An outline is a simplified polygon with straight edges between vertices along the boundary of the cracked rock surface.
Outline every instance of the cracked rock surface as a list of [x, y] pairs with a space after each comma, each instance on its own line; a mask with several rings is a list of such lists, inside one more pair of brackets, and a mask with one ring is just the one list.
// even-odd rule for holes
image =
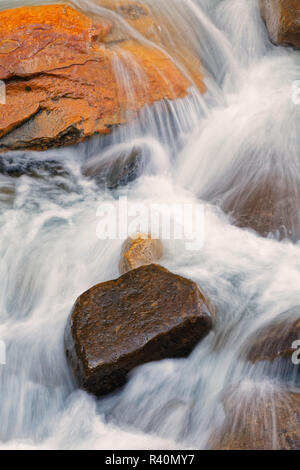
[[[118, 41], [109, 41], [108, 36], [119, 26], [106, 18], [93, 20], [70, 6], [63, 4], [23, 7], [0, 12], [0, 79], [6, 83], [6, 104], [0, 105], [0, 152], [21, 149], [41, 150], [80, 142], [96, 133], [103, 134], [111, 132], [111, 128], [135, 118], [139, 109], [146, 105], [164, 99], [184, 98], [191, 83], [178, 69], [169, 57], [155, 47], [128, 37]], [[126, 83], [117, 71], [125, 70]], [[128, 82], [134, 84], [128, 93]]]

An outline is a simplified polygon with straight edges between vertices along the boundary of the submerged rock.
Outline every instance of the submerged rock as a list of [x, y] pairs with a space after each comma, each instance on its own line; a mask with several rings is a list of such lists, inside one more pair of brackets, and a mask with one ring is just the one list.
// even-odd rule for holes
[[116, 42], [105, 42], [105, 38], [115, 25], [105, 18], [93, 21], [67, 4], [21, 7], [0, 12], [0, 79], [6, 82], [6, 104], [0, 105], [0, 151], [23, 149], [44, 150], [49, 148], [77, 143], [97, 133], [103, 134], [111, 132], [112, 126], [122, 124], [134, 118], [142, 107], [163, 99], [174, 99], [186, 96], [190, 83], [167, 55], [156, 48], [143, 44], [132, 38]]
[[4, 155], [0, 160], [0, 173], [4, 175], [17, 178], [26, 175], [32, 177], [42, 177], [46, 175], [66, 177], [70, 176], [70, 174], [66, 167], [65, 167], [58, 161], [53, 159], [39, 160], [27, 157], [29, 156], [25, 154], [21, 156], [10, 156]]
[[[145, 38], [153, 42], [164, 49], [188, 72], [189, 76], [200, 92], [204, 93], [206, 89], [204, 79], [203, 66], [196, 51], [188, 38], [178, 33], [178, 24], [174, 23], [174, 18], [170, 19], [163, 11], [159, 4], [145, 3], [141, 3], [135, 0], [96, 0], [98, 4], [110, 10], [112, 10], [120, 16], [133, 28]], [[117, 41], [122, 41], [128, 37], [127, 32], [118, 28], [113, 28], [106, 37], [104, 42]]]
[[260, 0], [260, 5], [262, 16], [266, 23], [270, 38], [273, 43], [277, 45], [289, 46], [293, 46], [300, 49], [300, 5], [299, 0]]
[[278, 358], [287, 358], [292, 362], [292, 356], [295, 351], [293, 344], [295, 341], [300, 340], [300, 311], [295, 310], [291, 310], [280, 315], [265, 325], [258, 331], [254, 332], [249, 338], [245, 347], [246, 357], [250, 362], [265, 361], [273, 361]]
[[214, 434], [210, 444], [213, 449], [224, 450], [300, 450], [300, 393], [283, 389], [271, 388], [271, 385], [265, 391], [263, 386], [256, 387], [250, 384], [243, 389], [234, 390], [226, 396], [223, 402], [225, 413], [225, 421], [221, 429]]
[[[91, 19], [68, 5], [60, 4], [53, 5], [22, 7], [6, 10], [0, 12], [0, 79], [2, 80], [14, 77], [25, 77], [67, 67], [76, 64], [85, 64], [87, 60], [93, 58], [93, 54], [96, 50], [98, 41], [103, 40], [112, 27], [111, 23], [93, 23]], [[7, 48], [8, 44], [13, 46]]]
[[162, 257], [163, 251], [161, 240], [157, 239], [154, 239], [149, 235], [138, 234], [135, 238], [129, 237], [124, 243], [122, 249], [121, 258], [119, 264], [119, 270], [121, 275], [133, 269], [140, 267], [140, 266], [150, 264], [157, 261]]
[[213, 324], [213, 314], [205, 297], [194, 282], [174, 274], [160, 266], [152, 264], [130, 271], [117, 279], [96, 285], [83, 294], [77, 299], [67, 324], [65, 336], [65, 345], [67, 357], [79, 385], [89, 392], [99, 395], [110, 393], [125, 383], [127, 374], [136, 367], [150, 361], [155, 361], [167, 358], [187, 356], [201, 339], [208, 334]]

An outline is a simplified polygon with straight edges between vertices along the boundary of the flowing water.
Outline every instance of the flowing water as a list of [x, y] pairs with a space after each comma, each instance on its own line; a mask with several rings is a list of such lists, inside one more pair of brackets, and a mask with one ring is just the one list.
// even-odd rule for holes
[[[110, 136], [66, 149], [11, 154], [5, 157], [5, 169], [0, 176], [0, 250], [1, 254], [0, 339], [6, 343], [6, 365], [0, 365], [0, 445], [4, 448], [73, 448], [124, 449], [207, 448], [216, 429], [221, 429], [225, 419], [224, 397], [230, 395], [230, 414], [238, 415], [242, 396], [250, 402], [249, 413], [261, 413], [251, 397], [259, 395], [263, 402], [282, 394], [288, 406], [288, 394], [285, 390], [298, 390], [298, 369], [289, 361], [251, 365], [242, 357], [249, 335], [285, 311], [291, 320], [300, 301], [300, 245], [287, 240], [281, 242], [273, 235], [264, 239], [251, 230], [237, 228], [215, 203], [219, 198], [242, 197], [244, 189], [263, 180], [264, 175], [275, 167], [282, 182], [297, 191], [300, 181], [299, 138], [300, 110], [292, 101], [292, 83], [300, 77], [300, 53], [293, 50], [273, 47], [270, 43], [255, 0], [146, 0], [160, 24], [167, 51], [171, 56], [182, 40], [205, 65], [207, 92], [203, 96], [193, 86], [187, 98], [171, 103], [160, 103], [144, 110], [135, 122], [118, 129]], [[77, 389], [70, 377], [64, 354], [63, 337], [67, 319], [76, 297], [96, 283], [118, 277], [118, 263], [122, 240], [100, 240], [96, 234], [98, 222], [97, 209], [105, 202], [118, 206], [118, 197], [126, 195], [130, 203], [194, 203], [202, 201], [205, 211], [204, 245], [200, 251], [187, 250], [184, 240], [164, 240], [163, 265], [172, 271], [195, 280], [209, 296], [216, 309], [217, 321], [214, 331], [198, 345], [189, 358], [148, 364], [134, 371], [127, 385], [114, 395], [98, 400]], [[94, 165], [137, 148], [142, 152], [145, 162], [142, 175], [128, 186], [112, 191], [106, 190], [81, 173], [87, 159]], [[140, 34], [128, 27], [117, 15], [101, 8], [93, 0], [76, 0], [75, 4], [91, 14], [112, 17], [127, 34], [144, 41]], [[131, 92], [127, 78], [125, 58], [115, 64], [117, 79]], [[272, 446], [276, 449], [276, 411], [274, 406], [273, 419], [266, 419]], [[2, 8], [35, 2], [10, 0], [1, 2]], [[36, 170], [16, 176], [14, 168], [29, 168]], [[34, 162], [46, 160], [53, 163], [35, 167]], [[187, 72], [178, 55], [173, 59]], [[238, 174], [238, 185], [231, 185]]]

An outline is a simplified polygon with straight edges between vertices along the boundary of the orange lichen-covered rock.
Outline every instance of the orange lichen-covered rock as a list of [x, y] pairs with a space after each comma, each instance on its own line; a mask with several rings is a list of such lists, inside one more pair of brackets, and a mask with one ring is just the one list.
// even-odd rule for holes
[[163, 251], [161, 240], [152, 238], [150, 235], [138, 234], [134, 237], [129, 237], [124, 243], [122, 249], [121, 258], [119, 264], [119, 270], [121, 275], [133, 269], [140, 267], [140, 266], [150, 264], [157, 261], [162, 257]]
[[[163, 13], [162, 9], [151, 4], [147, 4], [134, 0], [96, 0], [99, 5], [113, 11], [145, 38], [164, 48], [187, 72], [195, 85], [196, 85], [201, 93], [204, 93], [206, 89], [204, 82], [203, 67], [199, 58], [188, 38], [178, 34], [177, 25], [170, 21], [166, 14]], [[118, 28], [112, 28], [106, 37], [104, 42], [123, 40], [126, 38], [126, 32], [122, 31]]]
[[226, 185], [226, 188], [222, 196], [217, 195], [222, 208], [225, 212], [230, 213], [235, 224], [240, 227], [253, 229], [259, 234], [266, 237], [271, 234], [279, 239], [291, 238], [294, 242], [300, 238], [300, 213], [293, 208], [298, 206], [300, 199], [300, 194], [299, 189], [289, 174], [272, 168], [267, 175], [258, 172], [258, 176], [253, 177], [253, 181], [242, 185], [241, 184], [243, 177], [239, 171]]
[[35, 7], [24, 7], [0, 12], [0, 78], [6, 82], [6, 104], [0, 106], [0, 151], [15, 149], [43, 149], [80, 142], [96, 133], [109, 133], [112, 126], [122, 124], [135, 117], [139, 109], [146, 105], [162, 99], [175, 99], [185, 96], [190, 85], [189, 81], [178, 69], [169, 57], [156, 48], [131, 39], [115, 43], [104, 43], [103, 40], [112, 28], [111, 22], [106, 18], [91, 19], [67, 5], [60, 4]]
[[[291, 357], [295, 351], [294, 343], [300, 338], [300, 318], [299, 307], [297, 307], [279, 315], [267, 323], [258, 330], [252, 333], [247, 340], [245, 347], [245, 355], [248, 360], [254, 363], [258, 361], [273, 361], [280, 358], [281, 359], [287, 358], [292, 363]], [[296, 365], [297, 370], [300, 373], [299, 367]]]

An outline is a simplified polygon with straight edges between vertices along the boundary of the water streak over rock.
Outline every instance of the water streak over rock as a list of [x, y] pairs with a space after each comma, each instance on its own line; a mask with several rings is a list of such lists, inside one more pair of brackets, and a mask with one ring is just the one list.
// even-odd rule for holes
[[292, 361], [292, 356], [295, 351], [293, 346], [294, 342], [300, 339], [300, 315], [295, 308], [295, 311], [289, 311], [282, 314], [259, 329], [259, 331], [255, 331], [249, 338], [246, 347], [247, 352], [246, 356], [251, 362], [264, 361], [273, 361], [278, 358], [286, 358]]
[[261, 9], [262, 15], [266, 23], [270, 37], [270, 38], [274, 44], [286, 46], [292, 46], [300, 48], [300, 4], [299, 0], [260, 0]]
[[298, 450], [300, 447], [300, 429], [299, 425], [300, 413], [300, 394], [289, 391], [269, 387], [265, 390], [263, 386], [257, 386], [249, 384], [249, 388], [245, 387], [228, 393], [223, 402], [226, 416], [222, 429], [215, 435], [215, 439], [212, 448], [220, 450]]
[[124, 243], [122, 249], [121, 257], [119, 265], [120, 275], [124, 274], [129, 271], [144, 265], [150, 264], [157, 261], [162, 257], [163, 251], [162, 242], [158, 239], [154, 239], [149, 235], [138, 234], [135, 238], [129, 237]]

